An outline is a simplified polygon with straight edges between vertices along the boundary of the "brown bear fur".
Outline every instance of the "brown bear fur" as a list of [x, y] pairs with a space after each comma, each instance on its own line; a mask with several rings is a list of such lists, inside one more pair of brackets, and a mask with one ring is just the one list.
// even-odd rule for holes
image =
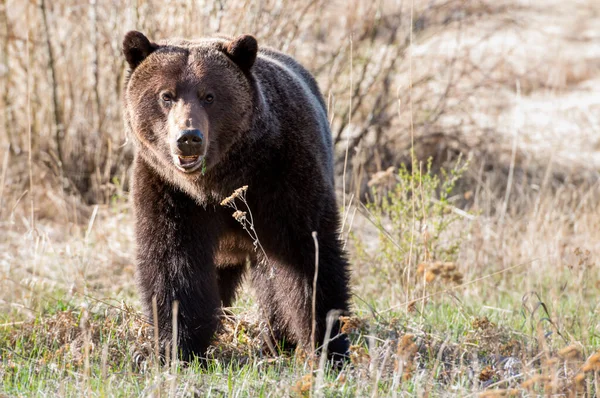
[[[312, 232], [317, 231], [319, 263], [316, 303], [316, 343], [323, 344], [327, 314], [332, 310], [349, 311], [349, 271], [339, 238], [340, 223], [334, 190], [331, 136], [324, 101], [313, 77], [292, 58], [276, 51], [258, 47], [253, 36], [151, 42], [140, 32], [130, 32], [124, 37], [123, 50], [130, 69], [124, 95], [124, 117], [126, 128], [136, 147], [132, 192], [136, 226], [138, 280], [142, 299], [148, 313], [152, 315], [152, 298], [156, 296], [161, 342], [171, 340], [172, 302], [179, 301], [178, 344], [182, 358], [189, 359], [194, 355], [203, 356], [217, 327], [222, 306], [230, 306], [248, 267], [271, 337], [309, 349], [311, 340], [313, 283], [315, 269], [315, 248]], [[203, 165], [191, 171], [182, 171], [174, 163], [184, 161], [173, 154], [173, 139], [183, 129], [197, 129], [202, 135]], [[262, 250], [257, 250], [250, 236], [232, 216], [233, 209], [219, 205], [222, 200], [244, 185], [248, 185], [246, 198]], [[335, 321], [328, 350], [333, 357], [347, 354], [348, 342]], [[236, 198], [239, 209], [247, 211], [246, 207]]]

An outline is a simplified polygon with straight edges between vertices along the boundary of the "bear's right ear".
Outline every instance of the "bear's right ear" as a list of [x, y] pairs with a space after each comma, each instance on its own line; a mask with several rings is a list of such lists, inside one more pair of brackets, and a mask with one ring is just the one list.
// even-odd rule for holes
[[129, 31], [125, 36], [123, 42], [123, 53], [131, 69], [135, 69], [140, 63], [154, 51], [157, 47], [156, 45], [151, 43], [145, 35], [137, 31]]
[[232, 60], [244, 71], [249, 71], [253, 65], [257, 57], [258, 45], [256, 39], [250, 35], [242, 35], [235, 38], [235, 39], [228, 43], [225, 51], [228, 56]]

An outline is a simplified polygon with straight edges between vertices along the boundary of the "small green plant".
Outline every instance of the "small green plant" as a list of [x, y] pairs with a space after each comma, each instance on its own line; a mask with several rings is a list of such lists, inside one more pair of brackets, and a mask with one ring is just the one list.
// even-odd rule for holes
[[380, 273], [383, 273], [391, 284], [399, 282], [407, 287], [414, 285], [425, 277], [427, 283], [437, 279], [442, 279], [457, 283], [462, 283], [462, 276], [456, 264], [459, 247], [469, 227], [460, 221], [465, 219], [470, 220], [472, 216], [452, 205], [454, 191], [458, 181], [468, 168], [468, 162], [459, 158], [450, 170], [442, 168], [436, 173], [432, 168], [432, 159], [428, 160], [425, 165], [413, 156], [411, 170], [404, 164], [396, 171], [392, 168], [374, 175], [370, 182], [372, 198], [366, 207], [373, 222], [379, 231], [378, 249], [374, 259]]

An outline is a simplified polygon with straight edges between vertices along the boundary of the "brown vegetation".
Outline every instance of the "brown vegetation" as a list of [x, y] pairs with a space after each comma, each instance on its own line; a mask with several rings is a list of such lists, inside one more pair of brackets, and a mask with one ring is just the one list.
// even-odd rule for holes
[[[136, 28], [153, 37], [200, 36], [217, 31], [255, 34], [260, 43], [287, 51], [314, 72], [327, 100], [336, 148], [339, 196], [344, 206], [344, 237], [353, 268], [356, 317], [345, 320], [352, 339], [352, 369], [331, 381], [316, 381], [301, 366], [285, 368], [288, 385], [297, 385], [297, 394], [338, 390], [362, 395], [407, 390], [418, 396], [453, 391], [461, 395], [486, 391], [483, 396], [514, 396], [518, 394], [596, 394], [600, 387], [598, 324], [600, 192], [598, 187], [600, 104], [597, 89], [600, 83], [600, 6], [597, 1], [522, 0], [304, 1], [155, 1], [77, 2], [0, 0], [0, 310], [6, 315], [0, 319], [0, 349], [0, 376], [8, 378], [28, 363], [38, 370], [68, 358], [83, 375], [87, 357], [102, 359], [104, 346], [115, 364], [129, 355], [122, 344], [140, 348], [147, 357], [152, 351], [151, 334], [135, 316], [138, 306], [134, 285], [132, 220], [126, 203], [132, 146], [124, 135], [121, 116], [121, 84], [125, 68], [119, 45], [125, 31]], [[267, 378], [269, 366], [283, 366], [281, 360], [263, 360], [263, 349], [255, 339], [259, 313], [250, 301], [239, 301], [235, 321], [228, 321], [213, 350], [215, 357], [254, 366], [274, 392], [284, 394], [280, 382]], [[436, 191], [397, 173], [403, 163], [413, 177], [431, 158], [433, 174], [455, 167], [458, 158], [469, 163], [442, 205]], [[400, 186], [398, 209], [378, 212], [356, 199], [380, 199]], [[25, 360], [18, 355], [42, 344], [48, 347], [48, 356]], [[182, 391], [209, 391], [181, 374]], [[147, 385], [175, 380], [142, 376], [136, 381]], [[240, 391], [260, 391], [260, 381], [240, 387]], [[89, 310], [89, 328], [82, 328], [79, 320]], [[113, 340], [103, 341], [102, 331], [114, 330]], [[392, 214], [408, 215], [395, 221]]]

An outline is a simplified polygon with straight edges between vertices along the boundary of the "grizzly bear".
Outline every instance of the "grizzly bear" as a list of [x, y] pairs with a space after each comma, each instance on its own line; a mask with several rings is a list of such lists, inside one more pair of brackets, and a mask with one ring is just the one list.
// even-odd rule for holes
[[[132, 188], [137, 250], [137, 274], [141, 298], [151, 320], [155, 297], [161, 342], [172, 344], [173, 302], [178, 302], [176, 343], [182, 360], [203, 357], [219, 324], [222, 308], [232, 304], [244, 275], [248, 272], [257, 295], [271, 347], [281, 347], [280, 342], [310, 350], [323, 346], [329, 313], [347, 313], [349, 309], [349, 269], [339, 238], [340, 221], [334, 188], [333, 149], [325, 103], [314, 78], [293, 58], [271, 49], [259, 48], [253, 36], [221, 37], [192, 40], [175, 39], [153, 43], [140, 32], [132, 31], [124, 36], [123, 51], [129, 68], [124, 91], [124, 122], [135, 147]], [[347, 355], [348, 341], [335, 317], [328, 345], [329, 358], [337, 360]], [[316, 269], [315, 329], [313, 338], [313, 287]], [[233, 218], [233, 208], [220, 204], [225, 200], [240, 210]], [[230, 195], [245, 185], [243, 195]]]

